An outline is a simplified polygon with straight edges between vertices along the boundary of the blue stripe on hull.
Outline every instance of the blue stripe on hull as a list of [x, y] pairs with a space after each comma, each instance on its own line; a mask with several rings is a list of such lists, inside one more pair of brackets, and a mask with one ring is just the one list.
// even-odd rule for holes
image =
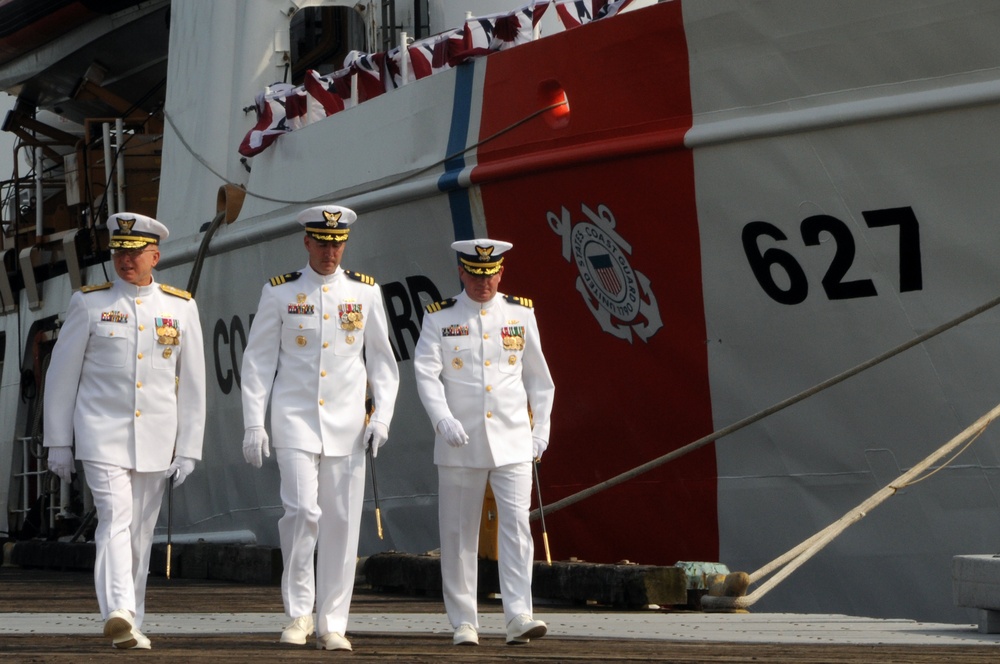
[[456, 155], [445, 162], [445, 172], [439, 180], [438, 187], [443, 192], [447, 192], [454, 230], [454, 238], [459, 239], [469, 239], [474, 238], [471, 208], [466, 188], [461, 185], [459, 179], [465, 168], [464, 152], [468, 135], [471, 111], [471, 98], [473, 87], [474, 65], [464, 65], [457, 68], [456, 84], [453, 102], [452, 118], [447, 150], [447, 155]]

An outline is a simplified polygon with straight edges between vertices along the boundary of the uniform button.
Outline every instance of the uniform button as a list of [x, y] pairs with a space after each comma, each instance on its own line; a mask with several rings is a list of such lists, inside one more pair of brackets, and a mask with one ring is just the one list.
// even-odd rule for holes
[[323, 342], [322, 348], [328, 348], [329, 344], [329, 342]]
[[480, 313], [481, 316], [485, 316], [487, 315], [487, 311], [485, 310], [481, 310]]
[[323, 286], [322, 288], [323, 292], [328, 292], [328, 290], [329, 290], [327, 286]]
[[137, 305], [138, 305], [142, 304], [142, 300], [138, 298], [135, 301]]
[[492, 413], [491, 411], [487, 411], [486, 416], [487, 418], [491, 418], [492, 417]]
[[301, 324], [299, 324], [299, 329], [303, 329], [303, 325]]
[[483, 338], [485, 339], [489, 339], [489, 335], [488, 333], [484, 333]]
[[320, 375], [322, 376], [320, 377], [325, 377], [327, 375], [325, 371], [321, 371]]
[[136, 410], [135, 413], [135, 415], [137, 418], [141, 416], [141, 412], [140, 410]]
[[140, 323], [138, 330], [139, 328], [139, 331], [144, 331], [144, 325], [141, 325]]
[[319, 400], [319, 405], [322, 406], [324, 405], [324, 400], [322, 399]]
[[140, 353], [138, 353], [137, 358], [141, 360], [142, 358], [143, 360], [143, 355], [140, 351]]
[[330, 318], [329, 314], [324, 314], [323, 316], [324, 320], [326, 320]]
[[491, 362], [488, 360], [486, 360], [484, 364], [485, 364], [487, 367], [491, 365]]
[[485, 389], [486, 389], [487, 392], [491, 392], [493, 388], [492, 387], [491, 385], [487, 385]]
[[142, 385], [141, 381], [136, 383], [136, 387], [141, 389], [142, 387]]
[[455, 346], [454, 349], [455, 351], [459, 351], [459, 346]]

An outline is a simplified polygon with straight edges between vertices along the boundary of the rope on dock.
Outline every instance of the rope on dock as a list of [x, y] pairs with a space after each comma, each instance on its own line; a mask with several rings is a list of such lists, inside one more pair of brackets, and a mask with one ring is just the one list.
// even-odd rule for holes
[[710, 609], [747, 609], [775, 586], [812, 557], [850, 526], [864, 518], [870, 511], [895, 494], [898, 490], [914, 483], [923, 472], [964, 443], [968, 447], [1000, 414], [1000, 403], [944, 445], [836, 521], [776, 559], [749, 575], [749, 581], [752, 585], [772, 573], [774, 575], [748, 595], [738, 597], [706, 595], [701, 598], [702, 607]]

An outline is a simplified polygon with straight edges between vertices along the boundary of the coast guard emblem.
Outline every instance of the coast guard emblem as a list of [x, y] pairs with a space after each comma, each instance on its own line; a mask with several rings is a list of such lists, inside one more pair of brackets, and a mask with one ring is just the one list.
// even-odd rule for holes
[[550, 228], [562, 238], [562, 254], [566, 260], [575, 263], [579, 273], [576, 283], [576, 288], [603, 330], [632, 344], [633, 334], [646, 343], [662, 326], [658, 305], [649, 280], [644, 274], [633, 269], [628, 258], [633, 248], [615, 231], [616, 221], [610, 210], [604, 205], [599, 205], [596, 212], [582, 204], [582, 211], [588, 220], [573, 223], [570, 211], [563, 207], [560, 215], [550, 211], [547, 216]]

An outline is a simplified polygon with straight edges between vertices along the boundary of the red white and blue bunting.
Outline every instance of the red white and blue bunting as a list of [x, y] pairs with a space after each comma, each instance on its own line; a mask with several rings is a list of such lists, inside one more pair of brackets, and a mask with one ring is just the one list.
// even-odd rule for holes
[[255, 97], [256, 122], [237, 149], [242, 156], [251, 157], [268, 148], [278, 137], [409, 83], [456, 66], [470, 59], [511, 48], [534, 40], [538, 23], [550, 4], [554, 4], [558, 16], [567, 30], [597, 20], [613, 16], [630, 4], [633, 0], [533, 0], [516, 10], [467, 19], [463, 27], [438, 34], [386, 52], [372, 53], [352, 51], [346, 55], [343, 69], [326, 75], [309, 70], [302, 85], [296, 86], [286, 83], [274, 83]]

